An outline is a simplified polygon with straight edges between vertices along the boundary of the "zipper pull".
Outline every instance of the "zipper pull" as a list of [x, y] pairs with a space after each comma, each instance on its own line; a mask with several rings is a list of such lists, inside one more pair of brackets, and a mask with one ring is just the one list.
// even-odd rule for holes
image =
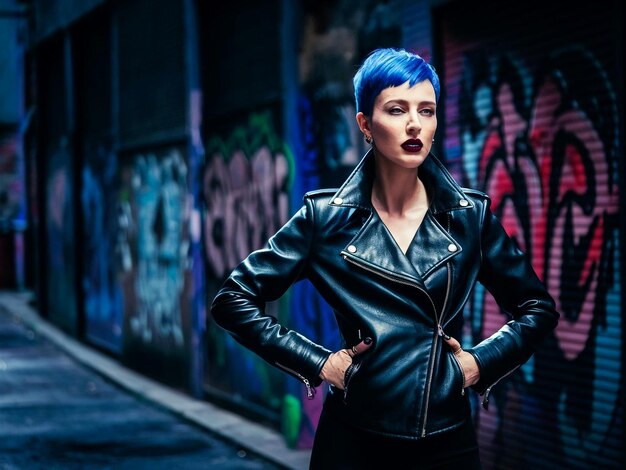
[[437, 328], [438, 326], [438, 336], [442, 337], [447, 340], [449, 340], [451, 337], [445, 333], [442, 326], [438, 323]]
[[482, 405], [485, 410], [488, 410], [489, 400], [489, 396], [491, 389], [491, 387], [488, 387], [485, 392], [482, 402]]
[[310, 401], [311, 400], [313, 399], [316, 393], [316, 389], [310, 385], [310, 383], [307, 378], [302, 378], [303, 382], [307, 390], [307, 397]]
[[316, 393], [315, 387], [311, 386], [310, 382], [303, 376], [299, 373], [277, 362], [273, 363], [281, 369], [282, 369], [303, 382], [306, 387], [307, 391], [307, 399], [312, 400]]

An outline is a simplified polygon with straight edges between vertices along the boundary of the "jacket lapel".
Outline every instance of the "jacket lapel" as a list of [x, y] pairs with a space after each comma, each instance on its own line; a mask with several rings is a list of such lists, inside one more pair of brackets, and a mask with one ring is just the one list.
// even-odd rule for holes
[[423, 279], [434, 269], [462, 251], [462, 247], [437, 220], [434, 215], [455, 210], [467, 209], [472, 206], [470, 202], [445, 168], [434, 156], [430, 155], [419, 168], [420, 176], [431, 197], [431, 205], [405, 256], [400, 249], [384, 224], [375, 212], [371, 203], [371, 192], [374, 175], [374, 150], [370, 150], [359, 163], [330, 201], [330, 205], [352, 209], [366, 210], [369, 215], [358, 233], [342, 251], [342, 255], [381, 274], [401, 278], [423, 287]]
[[377, 270], [380, 274], [403, 279], [424, 288], [423, 281], [409, 260], [400, 249], [384, 224], [375, 212], [371, 211], [370, 216], [358, 233], [342, 251], [343, 255], [359, 261], [361, 265]]
[[410, 245], [405, 256], [418, 272], [420, 276], [424, 279], [436, 268], [462, 251], [461, 245], [455, 241], [451, 235], [442, 227], [431, 213], [428, 211], [422, 223], [419, 228], [416, 237]]

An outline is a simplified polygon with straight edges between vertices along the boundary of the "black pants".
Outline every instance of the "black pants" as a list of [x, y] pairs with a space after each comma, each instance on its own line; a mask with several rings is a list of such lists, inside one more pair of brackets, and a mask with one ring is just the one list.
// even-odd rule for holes
[[369, 433], [350, 427], [323, 410], [317, 429], [311, 456], [310, 470], [388, 469], [451, 470], [481, 470], [478, 446], [472, 422], [468, 420], [463, 426], [441, 434], [417, 440], [409, 440], [385, 437]]

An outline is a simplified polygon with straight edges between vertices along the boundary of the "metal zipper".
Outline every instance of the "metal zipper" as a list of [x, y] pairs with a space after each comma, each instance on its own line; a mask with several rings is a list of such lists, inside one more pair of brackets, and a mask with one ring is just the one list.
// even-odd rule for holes
[[426, 427], [430, 394], [432, 383], [432, 378], [434, 366], [435, 358], [435, 353], [437, 348], [438, 340], [441, 335], [441, 330], [439, 330], [439, 324], [437, 333], [434, 337], [433, 347], [431, 356], [430, 361], [427, 384], [425, 401], [424, 414], [422, 425], [421, 437], [424, 437], [426, 433]]
[[422, 427], [421, 436], [424, 437], [426, 433], [426, 428], [430, 395], [432, 384], [433, 372], [435, 359], [438, 343], [438, 338], [445, 335], [441, 322], [446, 309], [450, 291], [451, 277], [451, 273], [450, 262], [446, 263], [447, 271], [447, 283], [446, 294], [442, 308], [442, 313], [441, 318], [438, 318], [435, 310], [435, 319], [437, 323], [437, 331], [434, 338], [432, 354], [429, 369], [424, 411], [424, 415], [422, 423]]
[[352, 363], [348, 368], [345, 373], [344, 380], [343, 401], [344, 403], [348, 403], [347, 402], [348, 387], [353, 375], [354, 375], [356, 367], [354, 363]]
[[465, 385], [466, 379], [464, 371], [462, 366], [456, 355], [452, 354], [453, 358], [459, 367], [462, 377], [462, 385], [461, 396], [464, 396], [465, 394]]
[[447, 274], [447, 286], [446, 293], [443, 304], [442, 309], [441, 321], [437, 323], [439, 327], [441, 330], [442, 335], [443, 333], [443, 329], [441, 325], [442, 322], [443, 324], [443, 317], [446, 310], [447, 305], [449, 298], [451, 283], [451, 278], [452, 276], [451, 271], [450, 262], [446, 262]]
[[[451, 270], [450, 265], [451, 264], [447, 263], [448, 275], [448, 287], [445, 298], [442, 312], [443, 312], [445, 312], [447, 302], [450, 288], [451, 284]], [[464, 371], [462, 366], [460, 362], [457, 357], [453, 353], [453, 358], [457, 363], [461, 372], [463, 380], [462, 388], [461, 392], [461, 396], [465, 396], [465, 382], [466, 380]], [[442, 326], [440, 324], [440, 336], [446, 336]], [[443, 324], [443, 318], [441, 320]], [[444, 314], [442, 313], [442, 318]]]
[[[343, 251], [342, 255], [345, 260], [369, 272], [373, 273], [389, 280], [413, 287], [424, 293], [429, 300], [433, 309], [437, 327], [435, 334], [427, 383], [424, 416], [422, 423], [422, 437], [425, 437], [429, 401], [432, 384], [432, 379], [436, 352], [439, 336], [443, 336], [444, 332], [440, 322], [434, 302], [426, 290], [420, 287], [417, 283], [409, 281], [399, 276], [392, 276], [388, 274], [364, 264], [358, 262]], [[451, 273], [449, 262], [447, 264], [448, 274], [447, 287], [442, 310], [442, 316], [445, 311], [450, 293]], [[450, 217], [448, 213], [448, 231], [449, 233]]]
[[489, 395], [491, 391], [491, 389], [495, 386], [502, 380], [510, 375], [517, 370], [520, 366], [521, 365], [518, 365], [502, 376], [495, 382], [488, 387], [486, 388], [482, 402], [482, 405], [485, 410], [488, 410], [489, 399]]
[[[461, 392], [461, 396], [465, 396], [465, 387], [466, 379], [464, 371], [462, 366], [460, 362], [454, 354], [453, 355], [454, 359], [458, 365], [462, 375], [463, 383]], [[447, 214], [447, 232], [450, 233], [451, 225], [451, 216], [449, 212]], [[449, 263], [447, 264], [448, 270], [448, 290], [451, 285], [451, 269]], [[442, 326], [441, 333], [445, 336]], [[449, 293], [449, 290], [446, 295], [446, 300], [447, 302], [447, 297]], [[446, 306], [444, 302], [444, 310]], [[442, 320], [443, 323], [443, 317]]]
[[294, 376], [303, 382], [307, 390], [307, 397], [310, 401], [315, 397], [316, 391], [315, 387], [311, 386], [309, 380], [297, 372], [275, 361], [275, 365]]
[[360, 263], [354, 259], [344, 252], [342, 252], [342, 255], [345, 260], [365, 270], [373, 273], [389, 280], [413, 287], [419, 290], [425, 294], [429, 299], [435, 313], [435, 317], [437, 316], [436, 309], [435, 305], [432, 299], [426, 290], [420, 287], [417, 283], [409, 281], [398, 275], [394, 276], [381, 271], [364, 264]]

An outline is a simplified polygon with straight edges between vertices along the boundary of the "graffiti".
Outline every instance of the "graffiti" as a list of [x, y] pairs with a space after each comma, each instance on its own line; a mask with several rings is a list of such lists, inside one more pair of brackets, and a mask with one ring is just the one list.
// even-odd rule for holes
[[185, 273], [188, 269], [188, 240], [186, 233], [189, 214], [187, 189], [187, 167], [180, 152], [173, 150], [160, 157], [152, 153], [133, 156], [129, 177], [130, 195], [129, 200], [122, 200], [117, 212], [121, 235], [116, 248], [122, 270], [132, 273], [132, 284], [133, 310], [128, 312], [131, 334], [145, 344], [165, 343], [178, 347], [183, 346], [184, 340], [182, 323], [181, 300], [185, 285]]
[[[246, 123], [233, 129], [227, 139], [216, 136], [209, 139], [205, 147], [206, 157], [202, 180], [202, 192], [204, 203], [202, 222], [207, 290], [210, 298], [233, 268], [251, 252], [265, 245], [270, 237], [287, 221], [289, 214], [289, 189], [293, 172], [293, 160], [288, 149], [274, 131], [273, 114], [269, 112], [250, 115]], [[209, 383], [218, 384], [230, 392], [236, 393], [250, 402], [257, 402], [279, 414], [280, 409], [283, 374], [272, 369], [263, 361], [236, 343], [233, 339], [218, 328], [209, 325], [207, 331], [208, 339]], [[285, 322], [289, 321], [284, 302], [279, 300], [266, 305], [266, 312]]]
[[[496, 412], [480, 413], [480, 439], [489, 443], [500, 442], [524, 452], [526, 461], [543, 461], [539, 450], [534, 456], [532, 446], [505, 441], [504, 419], [546, 427], [531, 409], [544, 406], [554, 414], [554, 435], [561, 436], [563, 457], [574, 469], [584, 461], [601, 465], [607, 457], [598, 452], [616, 425], [606, 414], [618, 420], [620, 365], [619, 356], [611, 352], [621, 351], [621, 336], [617, 238], [618, 188], [615, 180], [618, 127], [615, 97], [610, 83], [598, 63], [588, 51], [574, 47], [553, 52], [546, 62], [550, 64], [529, 81], [527, 69], [507, 57], [486, 57], [466, 63], [465, 92], [460, 95], [464, 177], [469, 184], [482, 189], [490, 195], [494, 212], [521, 248], [528, 253], [537, 272], [555, 298], [562, 317], [555, 333], [555, 351], [538, 353], [507, 386], [502, 386], [496, 394]], [[490, 335], [506, 321], [493, 299], [482, 289], [477, 289], [468, 313], [475, 341]], [[547, 367], [573, 372], [551, 380], [542, 372]], [[540, 388], [555, 390], [555, 404], [541, 401]], [[493, 460], [501, 462], [503, 453], [511, 453], [511, 447], [488, 446], [496, 455]], [[520, 401], [520, 410], [512, 410], [512, 403]], [[581, 364], [586, 364], [586, 372], [580, 373]]]
[[226, 143], [215, 137], [207, 145], [207, 160], [203, 175], [203, 192], [206, 208], [204, 216], [205, 250], [208, 269], [215, 278], [222, 279], [242, 260], [252, 251], [264, 245], [270, 237], [288, 219], [288, 192], [290, 164], [287, 153], [278, 142], [267, 115], [256, 115], [251, 117], [249, 127], [237, 129]]
[[116, 178], [118, 169], [116, 155], [104, 145], [99, 145], [93, 150], [88, 152], [82, 172], [82, 186], [81, 201], [83, 221], [83, 277], [82, 284], [84, 296], [84, 308], [86, 319], [86, 333], [89, 339], [113, 351], [119, 352], [121, 345], [123, 305], [121, 291], [115, 277], [118, 267], [114, 264], [115, 256], [114, 252], [117, 233], [117, 223], [115, 211], [117, 204]]

